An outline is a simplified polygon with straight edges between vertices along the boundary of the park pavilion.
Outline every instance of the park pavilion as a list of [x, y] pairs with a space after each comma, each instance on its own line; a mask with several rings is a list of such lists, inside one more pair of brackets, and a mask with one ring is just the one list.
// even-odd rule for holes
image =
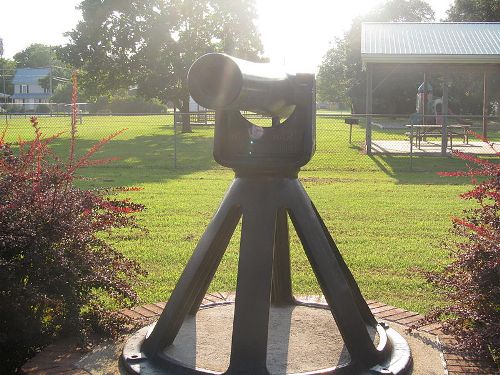
[[[425, 134], [425, 129], [431, 129], [430, 124], [432, 120], [427, 114], [431, 108], [425, 108], [426, 102], [425, 97], [430, 76], [442, 78], [441, 119], [434, 124], [440, 126], [433, 129], [433, 135], [441, 135], [438, 146], [433, 149], [445, 156], [454, 136], [460, 131], [467, 131], [465, 127], [459, 130], [459, 124], [455, 124], [453, 116], [448, 115], [448, 85], [450, 74], [457, 73], [476, 73], [481, 76], [483, 87], [483, 114], [478, 116], [482, 120], [480, 131], [484, 136], [488, 136], [488, 122], [499, 119], [488, 115], [488, 84], [492, 76], [500, 74], [500, 23], [374, 23], [368, 22], [362, 24], [361, 37], [361, 55], [363, 66], [366, 71], [366, 153], [389, 151], [405, 153], [412, 150], [414, 141], [418, 152], [421, 148], [422, 134]], [[405, 72], [418, 72], [422, 74], [423, 87], [422, 116], [413, 117], [418, 120], [406, 122], [406, 141], [398, 146], [396, 142], [386, 143], [382, 141], [372, 141], [373, 119], [373, 95], [389, 76], [396, 74], [405, 74]], [[375, 82], [373, 78], [375, 73], [382, 78]], [[454, 145], [459, 146], [460, 141]]]

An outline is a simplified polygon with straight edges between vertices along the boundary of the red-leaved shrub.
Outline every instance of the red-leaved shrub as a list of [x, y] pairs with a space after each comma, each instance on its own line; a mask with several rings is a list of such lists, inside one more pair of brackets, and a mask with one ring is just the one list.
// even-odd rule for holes
[[[84, 337], [88, 332], [97, 330], [113, 334], [124, 321], [113, 309], [105, 306], [121, 307], [138, 300], [131, 283], [144, 273], [138, 263], [126, 258], [106, 242], [98, 233], [118, 228], [139, 228], [133, 213], [141, 211], [144, 206], [125, 200], [112, 198], [112, 190], [84, 190], [75, 186], [76, 171], [79, 167], [96, 164], [90, 157], [116, 134], [101, 141], [80, 159], [75, 157], [76, 112], [74, 110], [71, 146], [68, 160], [63, 162], [49, 148], [50, 142], [59, 135], [47, 138], [42, 135], [36, 117], [31, 118], [35, 140], [28, 142], [20, 142], [15, 150], [4, 142], [5, 131], [0, 136], [0, 367], [8, 373], [13, 373], [31, 353], [49, 342], [56, 336], [74, 334]], [[76, 76], [74, 76], [74, 88], [76, 93]]]
[[[442, 176], [470, 176], [475, 184], [473, 189], [461, 195], [462, 199], [475, 200], [479, 207], [464, 211], [464, 218], [453, 218], [453, 232], [463, 238], [451, 246], [452, 262], [439, 272], [426, 273], [427, 278], [442, 294], [447, 305], [433, 310], [427, 315], [426, 321], [442, 321], [444, 332], [452, 335], [458, 340], [457, 349], [495, 361], [499, 365], [500, 331], [500, 218], [499, 214], [500, 202], [500, 163], [455, 151], [453, 155], [468, 162], [469, 170], [456, 172], [441, 172]], [[474, 135], [486, 142], [494, 149], [494, 145], [477, 134]], [[497, 158], [500, 153], [496, 152]]]

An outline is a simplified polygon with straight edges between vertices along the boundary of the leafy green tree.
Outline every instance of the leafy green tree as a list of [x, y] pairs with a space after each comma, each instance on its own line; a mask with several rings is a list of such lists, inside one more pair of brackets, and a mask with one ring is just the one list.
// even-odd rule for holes
[[[455, 74], [451, 76], [450, 99], [450, 105], [459, 112], [466, 114], [482, 114], [483, 88], [483, 75], [480, 73], [469, 73], [467, 74]], [[454, 3], [447, 12], [447, 17], [446, 21], [455, 22], [500, 22], [500, 0], [455, 0]], [[487, 77], [488, 87], [489, 110], [491, 110], [493, 103], [500, 101], [500, 76], [497, 72], [496, 74], [491, 74]]]
[[[362, 69], [361, 54], [361, 23], [366, 21], [379, 22], [410, 22], [433, 21], [434, 13], [432, 9], [424, 0], [389, 0], [384, 4], [372, 10], [365, 15], [355, 18], [349, 31], [345, 33], [343, 37], [335, 39], [331, 48], [324, 57], [318, 73], [318, 93], [321, 100], [330, 101], [342, 101], [350, 104], [353, 111], [358, 113], [364, 111], [365, 93], [365, 74]], [[409, 108], [414, 107], [414, 94], [416, 90], [416, 83], [420, 79], [415, 73], [404, 77], [390, 77], [380, 89], [379, 94], [374, 100], [374, 109], [378, 112], [397, 112], [402, 111], [407, 112]]]
[[55, 47], [42, 44], [32, 44], [22, 51], [17, 53], [13, 57], [17, 64], [17, 68], [31, 68], [48, 67], [54, 65], [59, 62], [56, 55], [55, 51]]
[[[188, 69], [195, 59], [206, 53], [213, 52], [224, 52], [243, 58], [259, 60], [262, 49], [260, 38], [253, 21], [257, 17], [253, 0], [105, 0], [101, 1], [83, 0], [79, 6], [82, 11], [83, 19], [76, 28], [67, 34], [70, 38], [70, 43], [58, 51], [62, 60], [84, 71], [81, 83], [89, 95], [98, 96], [120, 88], [137, 85], [139, 94], [147, 98], [158, 98], [164, 103], [171, 101], [183, 112], [189, 112], [189, 95], [186, 83]], [[191, 131], [188, 116], [183, 119], [183, 132]]]
[[462, 22], [496, 22], [500, 21], [500, 0], [455, 0], [454, 3], [447, 12], [447, 21]]
[[[63, 83], [59, 85], [58, 86], [54, 91], [53, 94], [50, 99], [50, 102], [55, 103], [65, 103], [67, 104], [71, 103], [72, 95], [72, 86], [71, 82], [67, 83]], [[83, 97], [83, 93], [79, 93], [78, 98], [79, 102], [85, 102], [85, 98]]]
[[[0, 92], [11, 95], [13, 92], [12, 78], [15, 71], [16, 64], [14, 60], [4, 58], [0, 58]], [[0, 101], [4, 101], [2, 98]], [[4, 80], [5, 82], [5, 88], [4, 85]]]
[[[13, 56], [17, 68], [30, 68], [51, 67], [52, 71], [52, 87], [54, 91], [61, 82], [69, 82], [71, 74], [71, 70], [63, 67], [64, 64], [57, 58], [56, 51], [56, 47], [42, 44], [32, 44], [26, 48]], [[46, 77], [41, 79], [40, 80], [40, 85], [45, 88], [49, 88], [51, 86], [50, 77]]]

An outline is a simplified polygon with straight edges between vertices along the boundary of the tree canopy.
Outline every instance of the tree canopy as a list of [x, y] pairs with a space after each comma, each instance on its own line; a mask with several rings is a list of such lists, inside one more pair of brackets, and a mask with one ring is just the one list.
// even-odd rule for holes
[[54, 65], [60, 64], [60, 62], [57, 58], [55, 51], [55, 47], [42, 44], [32, 44], [22, 51], [15, 54], [13, 58], [16, 62], [18, 68], [31, 68], [48, 67]]
[[[83, 19], [74, 29], [66, 34], [71, 38], [69, 44], [57, 51], [63, 61], [83, 70], [83, 74], [80, 82], [88, 94], [97, 96], [119, 88], [137, 85], [139, 94], [147, 98], [156, 98], [165, 103], [171, 101], [184, 111], [188, 111], [189, 97], [186, 82], [188, 69], [195, 59], [206, 53], [213, 52], [225, 52], [242, 58], [258, 60], [262, 51], [260, 37], [253, 22], [256, 17], [254, 0], [83, 0], [79, 6], [82, 11]], [[183, 131], [189, 131], [189, 123], [184, 123]]]
[[[8, 59], [0, 57], [0, 93], [13, 94], [12, 78], [14, 74], [16, 65], [15, 61]], [[0, 99], [1, 103], [7, 99]]]
[[[464, 113], [478, 114], [482, 113], [483, 89], [483, 78], [481, 73], [470, 73], [468, 74], [455, 74], [451, 76], [450, 98], [450, 102], [455, 104]], [[447, 17], [446, 21], [455, 22], [496, 22], [500, 21], [500, 0], [455, 0], [451, 7], [447, 12]], [[489, 100], [491, 103], [500, 101], [500, 78], [499, 74], [491, 74], [487, 77], [488, 83]]]
[[[434, 13], [429, 5], [421, 0], [389, 0], [383, 5], [354, 20], [350, 29], [343, 37], [335, 39], [324, 57], [318, 73], [318, 93], [321, 100], [347, 103], [351, 105], [354, 112], [363, 112], [365, 101], [365, 74], [362, 70], [361, 57], [361, 25], [362, 21], [383, 22], [425, 22], [434, 20]], [[377, 94], [373, 100], [373, 110], [377, 113], [410, 113], [414, 110], [416, 89], [423, 79], [420, 73], [409, 73], [404, 75], [398, 74], [389, 75], [382, 85], [377, 89]], [[478, 114], [482, 112], [483, 77], [479, 73], [459, 74], [451, 74], [451, 86], [449, 92], [450, 107], [460, 114]], [[448, 17], [445, 21], [462, 22], [487, 22], [500, 21], [500, 0], [456, 0], [447, 12]], [[498, 101], [500, 94], [498, 74], [488, 76], [490, 103]], [[441, 83], [438, 77], [431, 77], [432, 83], [439, 92]], [[374, 82], [380, 81], [383, 77], [378, 77], [375, 71], [374, 76]]]
[[[362, 112], [364, 108], [365, 84], [365, 75], [362, 70], [361, 53], [361, 23], [366, 21], [379, 22], [410, 22], [433, 21], [434, 13], [431, 7], [423, 0], [389, 0], [384, 4], [370, 11], [366, 15], [355, 18], [349, 31], [341, 38], [336, 38], [325, 55], [319, 69], [318, 78], [318, 94], [321, 100], [349, 103], [354, 112]], [[374, 100], [374, 110], [380, 113], [384, 111], [395, 113], [402, 111], [408, 111], [414, 104], [415, 80], [419, 80], [416, 76], [390, 78], [380, 89], [380, 94]], [[408, 94], [412, 92], [410, 101]]]
[[[71, 75], [70, 70], [63, 67], [63, 62], [58, 59], [56, 52], [56, 47], [36, 43], [17, 53], [13, 57], [16, 68], [31, 68], [50, 67], [52, 70], [52, 88], [54, 89], [59, 86], [62, 82], [68, 82]], [[47, 88], [51, 87], [50, 77], [44, 77], [39, 80], [42, 87]]]
[[500, 0], [455, 0], [454, 3], [447, 12], [447, 21], [462, 22], [496, 22], [500, 21]]

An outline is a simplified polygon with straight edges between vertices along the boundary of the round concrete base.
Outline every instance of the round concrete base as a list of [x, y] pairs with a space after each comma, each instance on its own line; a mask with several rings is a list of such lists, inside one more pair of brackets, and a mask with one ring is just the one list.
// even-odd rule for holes
[[[350, 357], [330, 311], [323, 306], [298, 306], [272, 307], [270, 313], [269, 334], [267, 356], [267, 367], [270, 374], [306, 374], [315, 373], [328, 374], [347, 373]], [[160, 355], [164, 359], [161, 364], [155, 364], [142, 353], [140, 347], [148, 332], [155, 324], [144, 327], [128, 339], [123, 350], [122, 365], [127, 372], [134, 374], [205, 374], [224, 373], [229, 367], [234, 304], [223, 304], [201, 309], [196, 316], [191, 316], [186, 319], [173, 344]], [[380, 325], [375, 329], [368, 327], [375, 346], [389, 342], [391, 349], [390, 359], [371, 369], [371, 374], [404, 374], [411, 365], [410, 351], [407, 343], [397, 332], [384, 325]]]

